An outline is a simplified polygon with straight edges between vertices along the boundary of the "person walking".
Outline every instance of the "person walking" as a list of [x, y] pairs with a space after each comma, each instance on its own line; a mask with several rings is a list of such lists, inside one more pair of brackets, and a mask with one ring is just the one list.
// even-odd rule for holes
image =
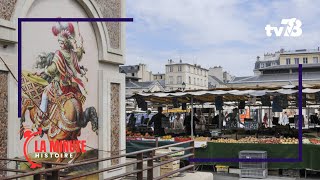
[[149, 122], [149, 125], [154, 124], [154, 135], [157, 136], [161, 136], [165, 135], [164, 128], [162, 126], [162, 121], [166, 119], [166, 117], [163, 113], [162, 115], [163, 108], [162, 107], [158, 107], [158, 113], [153, 116]]

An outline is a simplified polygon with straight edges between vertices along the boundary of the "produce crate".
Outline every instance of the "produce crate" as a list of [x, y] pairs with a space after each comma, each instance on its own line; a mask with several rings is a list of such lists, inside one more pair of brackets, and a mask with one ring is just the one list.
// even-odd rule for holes
[[[239, 154], [239, 159], [267, 159], [267, 152], [265, 151], [240, 151]], [[239, 164], [239, 168], [242, 169], [267, 169], [267, 162], [240, 162]]]
[[165, 153], [169, 153], [172, 151], [169, 149], [159, 149], [155, 151], [155, 152], [156, 157], [158, 155], [167, 154]]
[[268, 170], [266, 169], [240, 169], [240, 178], [267, 178], [268, 174]]
[[[173, 157], [178, 156], [183, 156], [185, 153], [185, 151], [181, 151], [177, 152], [173, 154], [169, 155]], [[173, 152], [176, 151], [183, 149], [182, 147], [169, 147], [169, 150]]]
[[177, 160], [163, 165], [162, 164], [161, 169], [168, 169], [175, 170], [180, 168], [180, 160]]
[[183, 142], [191, 140], [191, 138], [185, 138], [175, 137], [174, 140], [176, 142]]
[[215, 168], [218, 173], [228, 173], [229, 171], [229, 166], [220, 165], [216, 165]]
[[165, 157], [161, 157], [160, 160], [161, 161], [166, 161], [172, 159], [172, 156], [163, 156]]

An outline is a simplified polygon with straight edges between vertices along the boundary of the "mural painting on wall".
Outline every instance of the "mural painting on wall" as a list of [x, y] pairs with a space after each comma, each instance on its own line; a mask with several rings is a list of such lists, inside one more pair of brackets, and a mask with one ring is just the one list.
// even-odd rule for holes
[[[72, 163], [84, 153], [86, 148], [85, 139], [77, 139], [81, 134], [81, 129], [86, 128], [90, 121], [91, 124], [91, 132], [98, 134], [98, 115], [94, 106], [84, 106], [86, 99], [89, 95], [86, 89], [89, 80], [86, 75], [90, 69], [81, 65], [85, 53], [83, 37], [81, 35], [78, 23], [59, 22], [52, 27], [52, 32], [48, 32], [48, 34], [55, 36], [60, 47], [54, 52], [41, 52], [34, 60], [32, 69], [22, 69], [22, 107], [20, 139], [25, 139], [31, 140], [30, 136], [34, 136], [38, 135], [38, 141], [34, 141], [34, 146], [30, 150], [34, 151], [34, 158], [49, 158], [57, 162], [61, 162], [68, 158], [68, 163]], [[32, 122], [30, 127], [25, 126], [27, 121]], [[24, 151], [27, 160], [29, 157], [27, 150]], [[40, 166], [28, 161], [35, 167]], [[25, 146], [29, 143], [25, 140]], [[48, 153], [44, 157], [43, 153]], [[55, 153], [52, 157], [51, 153]]]

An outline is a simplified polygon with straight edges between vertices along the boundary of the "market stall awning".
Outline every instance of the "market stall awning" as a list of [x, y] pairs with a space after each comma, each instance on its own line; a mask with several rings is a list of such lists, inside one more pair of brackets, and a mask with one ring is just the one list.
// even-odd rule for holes
[[[178, 99], [178, 101], [182, 103], [186, 102], [186, 103], [190, 102], [190, 98], [193, 97], [195, 101], [204, 102], [213, 102], [216, 96], [223, 96], [224, 101], [228, 102], [229, 101], [249, 100], [250, 97], [260, 97], [266, 95], [274, 96], [279, 94], [286, 95], [294, 95], [298, 92], [297, 87], [291, 86], [287, 86], [285, 87], [281, 87], [269, 89], [266, 88], [264, 89], [259, 88], [245, 89], [242, 88], [236, 89], [227, 88], [221, 89], [200, 90], [181, 92], [182, 91], [170, 92], [163, 92], [145, 93], [147, 92], [142, 93], [138, 93], [132, 97], [138, 96], [142, 97], [147, 101], [161, 103], [171, 103], [174, 99]], [[303, 89], [303, 93], [308, 94], [314, 94], [320, 92], [320, 88], [313, 88], [309, 87]], [[309, 100], [314, 100], [314, 97], [310, 98], [308, 95]]]

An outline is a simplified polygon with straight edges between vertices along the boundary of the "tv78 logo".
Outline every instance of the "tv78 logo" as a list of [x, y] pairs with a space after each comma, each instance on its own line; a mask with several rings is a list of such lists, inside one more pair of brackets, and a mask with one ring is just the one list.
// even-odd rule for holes
[[[267, 24], [265, 28], [266, 32], [266, 34], [268, 37], [272, 36], [272, 31], [274, 31], [275, 35], [279, 37], [279, 35], [280, 37], [283, 33], [283, 36], [287, 36], [296, 37], [301, 36], [302, 32], [301, 25], [302, 27], [302, 23], [299, 19], [293, 18], [289, 19], [282, 19], [281, 24], [286, 25], [288, 25], [285, 27], [274, 27], [269, 24]], [[284, 28], [285, 28], [284, 34], [283, 32]]]

